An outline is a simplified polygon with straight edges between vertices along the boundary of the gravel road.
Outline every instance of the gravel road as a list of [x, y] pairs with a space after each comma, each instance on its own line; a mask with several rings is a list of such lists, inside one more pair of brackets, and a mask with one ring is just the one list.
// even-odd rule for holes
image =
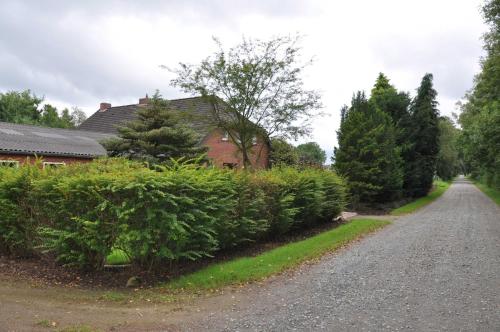
[[378, 331], [382, 330], [443, 331], [500, 331], [500, 210], [496, 204], [469, 182], [461, 179], [454, 183], [441, 198], [414, 214], [399, 218], [394, 224], [335, 255], [328, 256], [317, 264], [306, 266], [290, 276], [280, 276], [263, 285], [254, 285], [239, 294], [222, 296], [227, 300], [222, 309], [215, 305], [207, 312], [193, 313], [192, 319], [179, 327], [184, 330], [236, 331], [240, 330], [263, 331], [311, 331], [315, 330], [338, 331]]

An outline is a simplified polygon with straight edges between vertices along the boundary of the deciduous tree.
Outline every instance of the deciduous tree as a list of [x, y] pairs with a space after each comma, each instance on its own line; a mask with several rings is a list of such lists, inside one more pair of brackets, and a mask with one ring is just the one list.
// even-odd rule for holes
[[282, 138], [274, 138], [270, 140], [271, 149], [269, 158], [271, 166], [291, 166], [298, 165], [299, 161], [299, 157], [296, 148], [292, 145]]
[[458, 138], [461, 131], [455, 127], [452, 120], [447, 117], [441, 117], [439, 120], [439, 150], [437, 158], [436, 173], [439, 177], [445, 180], [451, 180], [460, 172], [461, 168], [459, 157], [458, 142]]
[[462, 128], [462, 133], [460, 139], [461, 150], [464, 156], [467, 171], [475, 178], [479, 178], [491, 186], [500, 188], [500, 58], [500, 2], [496, 0], [491, 0], [486, 2], [483, 8], [483, 16], [490, 29], [484, 36], [484, 48], [487, 54], [481, 61], [481, 72], [475, 77], [473, 89], [466, 96], [466, 103], [463, 104], [459, 122]]
[[310, 62], [302, 63], [300, 59], [300, 49], [297, 44], [299, 38], [279, 37], [267, 41], [244, 39], [242, 43], [226, 51], [218, 40], [216, 40], [219, 50], [198, 65], [181, 64], [179, 69], [175, 71], [178, 76], [171, 83], [189, 93], [201, 95], [215, 106], [212, 115], [219, 126], [228, 132], [231, 139], [241, 152], [245, 167], [251, 166], [249, 155], [252, 154], [253, 140], [256, 135], [260, 135], [272, 137], [277, 135], [286, 138], [296, 138], [309, 132], [309, 121], [315, 110], [320, 107], [318, 92], [305, 89], [302, 77], [304, 69]]
[[299, 162], [303, 165], [314, 166], [321, 166], [325, 163], [326, 159], [326, 154], [324, 150], [315, 142], [310, 142], [302, 144], [297, 146], [297, 150], [299, 158]]

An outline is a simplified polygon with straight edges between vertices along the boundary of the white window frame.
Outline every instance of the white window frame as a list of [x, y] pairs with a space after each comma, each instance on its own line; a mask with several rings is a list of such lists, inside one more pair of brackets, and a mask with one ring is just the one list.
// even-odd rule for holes
[[229, 139], [229, 135], [228, 131], [224, 131], [221, 139], [223, 141], [228, 141]]
[[[15, 160], [0, 160], [0, 167], [4, 166], [4, 164], [12, 164], [14, 168], [18, 168], [19, 166], [19, 161]], [[9, 167], [11, 166], [6, 166]]]
[[52, 165], [59, 166], [63, 166], [67, 164], [64, 162], [43, 162], [43, 169], [45, 169], [47, 165], [48, 166]]

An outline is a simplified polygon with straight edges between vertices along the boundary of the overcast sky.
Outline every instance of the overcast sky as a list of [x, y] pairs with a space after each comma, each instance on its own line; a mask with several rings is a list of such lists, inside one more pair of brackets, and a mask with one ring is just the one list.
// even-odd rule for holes
[[227, 47], [238, 43], [243, 36], [265, 39], [278, 35], [299, 33], [305, 36], [302, 44], [304, 57], [315, 57], [315, 64], [307, 70], [305, 79], [308, 87], [321, 91], [326, 117], [315, 120], [313, 136], [303, 141], [315, 140], [330, 154], [336, 142], [340, 107], [349, 101], [355, 90], [370, 90], [379, 72], [384, 72], [398, 89], [414, 94], [421, 78], [427, 72], [433, 72], [442, 114], [451, 114], [456, 103], [472, 85], [473, 76], [479, 69], [478, 61], [482, 54], [481, 36], [486, 30], [479, 12], [482, 0], [351, 0], [347, 1], [281, 0], [256, 0], [252, 1], [220, 0], [82, 1], [0, 0], [0, 92], [30, 89], [58, 107], [78, 106], [90, 116], [104, 100], [115, 105], [137, 103], [138, 98], [157, 89], [168, 99], [183, 97], [182, 93], [168, 84], [173, 75], [159, 66], [175, 67], [178, 62], [196, 63], [216, 50], [211, 36], [217, 36]]

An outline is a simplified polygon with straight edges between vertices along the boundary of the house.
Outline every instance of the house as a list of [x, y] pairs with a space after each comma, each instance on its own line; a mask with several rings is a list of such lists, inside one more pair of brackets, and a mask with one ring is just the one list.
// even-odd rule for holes
[[[170, 100], [169, 104], [172, 110], [181, 112], [186, 115], [186, 120], [195, 131], [201, 135], [200, 145], [208, 147], [207, 155], [214, 165], [221, 167], [240, 168], [243, 166], [241, 154], [234, 143], [232, 143], [227, 133], [216, 126], [213, 121], [213, 105], [205, 101], [200, 97], [189, 98]], [[146, 96], [145, 98], [140, 98], [138, 104], [119, 106], [112, 107], [109, 103], [101, 103], [99, 109], [84, 122], [80, 125], [79, 130], [90, 132], [97, 132], [110, 135], [117, 135], [117, 127], [136, 118], [136, 112], [142, 107], [147, 107], [150, 99]], [[266, 139], [258, 137], [255, 141], [250, 157], [252, 165], [257, 168], [266, 168], [268, 165], [269, 145]]]
[[106, 151], [98, 142], [104, 139], [111, 137], [109, 134], [79, 130], [51, 128], [0, 122], [0, 166], [16, 166], [27, 161], [33, 162], [36, 160], [35, 156], [42, 159], [43, 166], [54, 166], [76, 162], [86, 162], [98, 157], [106, 155]]

